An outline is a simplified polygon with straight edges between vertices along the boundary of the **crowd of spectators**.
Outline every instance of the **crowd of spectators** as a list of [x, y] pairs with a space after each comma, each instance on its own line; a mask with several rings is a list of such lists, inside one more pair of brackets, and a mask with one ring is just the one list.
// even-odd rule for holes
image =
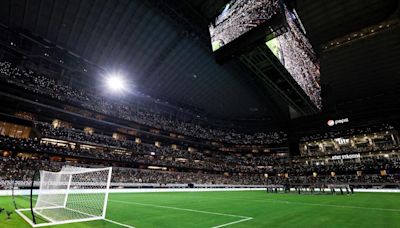
[[114, 177], [114, 181], [124, 183], [128, 183], [132, 182], [137, 183], [146, 183], [169, 184], [187, 184], [191, 183], [196, 184], [211, 184], [248, 185], [261, 185], [267, 182], [265, 176], [253, 174], [233, 175], [213, 174], [186, 172], [157, 171], [153, 170], [134, 169], [126, 168], [120, 168], [117, 172]]
[[[19, 152], [46, 153], [45, 154], [78, 157], [88, 159], [104, 160], [128, 163], [140, 165], [151, 165], [167, 167], [223, 172], [232, 172], [237, 173], [241, 172], [262, 173], [272, 170], [272, 166], [279, 162], [288, 162], [284, 159], [276, 159], [269, 156], [259, 156], [251, 157], [232, 154], [230, 155], [221, 153], [216, 153], [209, 156], [199, 152], [192, 152], [181, 150], [176, 150], [169, 147], [157, 147], [151, 144], [137, 144], [132, 141], [131, 146], [125, 150], [121, 150], [113, 148], [105, 147], [93, 149], [86, 149], [77, 145], [73, 147], [69, 144], [63, 145], [56, 145], [49, 143], [45, 143], [36, 138], [20, 139], [3, 136], [0, 136], [0, 148], [12, 151]], [[263, 166], [256, 166], [258, 164]]]
[[[116, 161], [141, 165], [150, 165], [179, 168], [186, 170], [199, 170], [215, 172], [246, 173], [256, 173], [260, 174], [267, 173], [271, 174], [288, 173], [298, 176], [305, 175], [309, 175], [315, 172], [328, 175], [331, 171], [338, 172], [350, 172], [363, 171], [372, 172], [378, 170], [399, 170], [399, 160], [395, 158], [375, 158], [367, 159], [365, 157], [360, 161], [354, 160], [355, 162], [338, 163], [333, 161], [324, 164], [314, 165], [303, 163], [289, 165], [289, 157], [273, 156], [265, 154], [255, 155], [251, 154], [230, 153], [219, 151], [214, 151], [210, 153], [205, 153], [202, 151], [191, 151], [179, 149], [175, 149], [167, 145], [163, 146], [156, 146], [152, 144], [143, 143], [139, 143], [129, 140], [117, 140], [109, 136], [97, 134], [86, 134], [80, 130], [63, 128], [53, 128], [51, 124], [37, 122], [36, 126], [44, 137], [56, 139], [63, 139], [68, 141], [78, 143], [73, 147], [69, 144], [63, 145], [54, 145], [50, 143], [46, 143], [36, 138], [22, 139], [0, 136], [0, 149], [6, 149], [11, 151], [22, 152], [47, 153], [48, 154], [95, 159], [100, 160]], [[96, 143], [95, 149], [86, 149], [80, 146], [86, 143]], [[391, 149], [398, 150], [398, 147], [391, 147]]]
[[122, 99], [118, 102], [109, 100], [108, 98], [100, 94], [92, 93], [82, 90], [73, 88], [60, 82], [32, 71], [13, 66], [10, 62], [2, 61], [0, 64], [0, 80], [12, 84], [16, 85], [32, 92], [47, 96], [61, 101], [65, 104], [69, 104], [103, 114], [126, 120], [167, 131], [201, 139], [234, 144], [266, 144], [281, 143], [286, 141], [287, 135], [283, 132], [279, 132], [240, 133], [232, 129], [219, 129], [209, 126], [202, 126], [194, 121], [185, 121], [171, 118], [156, 111], [137, 107], [129, 104]]
[[[212, 174], [201, 172], [186, 172], [166, 171], [119, 167], [113, 167], [112, 183], [134, 183], [138, 184], [149, 183], [153, 183], [161, 185], [166, 184], [206, 184], [211, 185], [215, 184], [238, 185], [284, 185], [289, 184], [293, 186], [297, 185], [304, 186], [320, 185], [339, 184], [348, 184], [361, 186], [365, 186], [374, 184], [383, 185], [400, 185], [400, 173], [381, 175], [376, 173], [359, 175], [353, 174], [343, 174], [334, 176], [326, 174], [315, 176], [304, 173], [295, 175], [291, 173], [287, 176], [281, 175], [265, 176], [261, 174]], [[0, 157], [0, 181], [14, 180], [30, 181], [35, 170], [40, 170], [59, 171], [63, 165], [71, 165], [71, 163], [50, 161], [45, 159], [26, 159], [15, 157]], [[89, 166], [86, 164], [75, 164], [73, 165], [84, 166]]]
[[[261, 175], [245, 175], [247, 174], [237, 175], [211, 174], [196, 172], [180, 172], [166, 171], [142, 169], [121, 167], [114, 167], [112, 174], [112, 182], [117, 183], [145, 183], [168, 184], [187, 184], [191, 183], [200, 184], [220, 184], [243, 185], [263, 184], [265, 181], [265, 177]], [[15, 157], [0, 157], [0, 180], [13, 180], [30, 181], [32, 178], [35, 171], [40, 170], [54, 171], [56, 172], [61, 170], [62, 166], [72, 164], [65, 162], [59, 162], [43, 159], [27, 159]], [[80, 166], [89, 166], [86, 164], [74, 164]]]
[[207, 161], [221, 163], [231, 164], [234, 166], [238, 165], [243, 166], [250, 166], [273, 165], [277, 163], [284, 164], [289, 162], [286, 157], [279, 159], [267, 155], [255, 156], [240, 156], [236, 154], [231, 154], [224, 152], [214, 151], [210, 154], [207, 154], [202, 151], [194, 151], [190, 152], [186, 150], [172, 148], [167, 146], [159, 147], [152, 144], [144, 143], [137, 143], [131, 139], [117, 140], [109, 136], [98, 134], [89, 134], [79, 129], [58, 127], [59, 128], [54, 128], [51, 124], [42, 122], [35, 122], [35, 126], [39, 131], [43, 137], [47, 137], [52, 138], [78, 142], [99, 144], [108, 147], [112, 146], [132, 150], [139, 154], [147, 155], [152, 153], [157, 156], [171, 157], [176, 158], [184, 158], [192, 161], [196, 160], [201, 161]]
[[366, 127], [350, 128], [343, 130], [330, 131], [322, 133], [313, 134], [309, 134], [300, 138], [301, 143], [302, 142], [307, 142], [315, 140], [326, 139], [332, 138], [331, 139], [340, 137], [358, 135], [363, 134], [367, 134], [376, 132], [380, 132], [393, 130], [395, 129], [393, 125], [389, 124], [375, 124], [377, 125], [373, 125]]
[[[282, 26], [286, 25], [286, 32], [276, 37], [278, 45], [278, 50], [277, 57], [294, 79], [313, 102], [320, 110], [322, 106], [320, 80], [320, 71], [319, 62], [311, 44], [301, 30], [299, 19], [291, 11], [284, 7], [283, 17], [285, 18], [286, 23], [282, 22]], [[228, 4], [226, 7], [216, 19], [214, 24], [211, 24], [209, 27], [213, 49], [214, 51], [230, 42], [256, 27], [266, 22], [275, 15], [281, 13], [280, 1], [276, 0], [247, 0], [245, 1], [234, 1]]]
[[280, 11], [279, 0], [243, 0], [241, 1], [233, 1], [227, 4], [225, 8], [210, 27], [211, 42], [213, 43], [213, 46], [220, 47], [228, 43], [261, 24], [265, 23]]
[[[234, 171], [234, 169], [226, 167], [237, 167], [237, 170], [242, 171], [267, 172], [270, 171], [272, 166], [276, 167], [277, 165], [284, 166], [289, 164], [289, 158], [285, 157], [267, 156], [269, 155], [248, 156], [223, 152], [215, 151], [209, 154], [199, 151], [190, 152], [186, 150], [176, 149], [166, 146], [158, 147], [152, 144], [141, 143], [139, 144], [131, 140], [117, 140], [109, 136], [97, 134], [87, 134], [80, 130], [63, 128], [61, 127], [55, 128], [50, 124], [37, 121], [35, 125], [42, 135], [47, 137], [79, 142], [87, 142], [99, 144], [107, 147], [112, 146], [133, 150], [137, 154], [148, 155], [152, 152], [154, 156], [161, 156], [169, 160], [173, 160], [177, 158], [182, 158], [186, 159], [192, 163], [196, 160], [201, 163], [205, 164], [208, 163], [207, 167], [212, 167], [212, 163], [225, 164], [225, 171]], [[399, 150], [400, 148], [398, 145], [392, 145], [380, 144], [373, 147], [347, 148], [342, 148], [344, 151], [334, 151], [331, 153], [350, 153], [371, 152], [380, 151]], [[336, 167], [335, 170], [347, 170], [348, 166]], [[380, 165], [379, 160], [375, 160], [371, 164]], [[214, 169], [216, 170], [223, 171], [220, 169]], [[332, 165], [337, 165], [333, 163]]]
[[117, 140], [110, 136], [95, 133], [91, 134], [78, 129], [72, 128], [58, 127], [56, 128], [51, 124], [44, 122], [40, 122], [36, 121], [34, 124], [37, 130], [41, 133], [42, 137], [47, 137], [60, 139], [72, 141], [82, 142], [95, 144], [106, 145], [110, 147], [129, 148], [133, 149], [138, 144], [131, 140]]
[[345, 146], [341, 146], [341, 147], [337, 149], [327, 150], [323, 151], [319, 149], [315, 151], [306, 151], [302, 152], [303, 157], [304, 156], [320, 156], [344, 154], [355, 153], [371, 152], [382, 151], [387, 151], [396, 150], [400, 149], [400, 145], [396, 145], [392, 143], [388, 143], [384, 144], [374, 145], [363, 146], [365, 147]]
[[288, 27], [287, 32], [281, 35], [276, 38], [280, 48], [279, 58], [281, 62], [287, 70], [304, 91], [315, 105], [320, 109], [322, 108], [320, 79], [320, 71], [319, 62], [313, 49], [309, 41], [301, 31], [299, 26], [296, 24], [294, 15], [285, 7], [285, 14]]
[[357, 171], [361, 171], [365, 173], [378, 173], [382, 170], [386, 170], [387, 172], [394, 173], [400, 170], [400, 157], [393, 157], [389, 158], [376, 156], [377, 157], [364, 157], [359, 161], [355, 160], [346, 162], [336, 161], [332, 161], [328, 163], [318, 164], [308, 164], [304, 163], [298, 164], [293, 164], [289, 167], [285, 168], [284, 172], [299, 176], [306, 175], [310, 175], [315, 172], [320, 175], [329, 175], [333, 172], [338, 173], [356, 173]]
[[[99, 134], [88, 134], [78, 129], [60, 127], [56, 128], [47, 123], [36, 122], [35, 126], [42, 136], [55, 139], [61, 139], [77, 143], [73, 146], [68, 143], [64, 145], [56, 145], [44, 142], [38, 138], [19, 139], [0, 135], [0, 151], [11, 151], [12, 156], [19, 152], [24, 152], [41, 157], [37, 160], [14, 157], [0, 157], [0, 180], [14, 179], [29, 180], [32, 169], [59, 170], [64, 163], [49, 160], [50, 155], [58, 155], [64, 157], [73, 157], [79, 160], [108, 163], [116, 163], [134, 167], [158, 166], [177, 171], [161, 171], [132, 168], [116, 168], [113, 177], [113, 182], [134, 183], [157, 183], [161, 184], [176, 183], [219, 184], [287, 184], [340, 183], [392, 183], [399, 184], [400, 159], [396, 157], [385, 158], [381, 157], [366, 158], [344, 162], [331, 162], [322, 164], [298, 163], [291, 164], [288, 157], [280, 157], [276, 156], [240, 154], [217, 151], [210, 153], [205, 153], [201, 151], [190, 151], [178, 149], [167, 146], [156, 146], [152, 144], [138, 143], [132, 140], [117, 140], [110, 136]], [[97, 94], [91, 95], [84, 91], [74, 89], [69, 86], [61, 84], [52, 79], [35, 73], [29, 70], [22, 70], [6, 62], [0, 62], [0, 81], [16, 85], [30, 91], [97, 112], [169, 131], [169, 130], [198, 138], [236, 144], [262, 144], [281, 143], [286, 140], [286, 133], [280, 132], [247, 134], [204, 127], [194, 123], [175, 120], [170, 119], [156, 112], [146, 111], [132, 107], [124, 103], [111, 102]], [[344, 132], [331, 132], [304, 137], [302, 141], [336, 137], [346, 135], [362, 134], [393, 129], [392, 125], [380, 125], [362, 129], [351, 129]], [[389, 149], [399, 150], [398, 146], [379, 145], [374, 148], [366, 147], [357, 149], [349, 148], [342, 152], [362, 152]], [[80, 147], [85, 144], [95, 145], [92, 147]], [[331, 175], [332, 171], [338, 175]]]

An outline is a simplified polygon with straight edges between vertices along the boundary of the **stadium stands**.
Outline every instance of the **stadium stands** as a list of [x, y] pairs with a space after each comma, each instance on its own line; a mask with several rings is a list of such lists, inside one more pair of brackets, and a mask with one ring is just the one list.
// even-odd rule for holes
[[238, 133], [232, 130], [228, 131], [217, 129], [205, 128], [195, 123], [173, 120], [154, 112], [147, 110], [145, 112], [134, 107], [131, 107], [125, 103], [115, 103], [94, 94], [90, 94], [86, 91], [74, 89], [66, 85], [64, 85], [42, 75], [37, 74], [30, 70], [23, 70], [14, 66], [9, 62], [0, 62], [0, 71], [1, 79], [5, 82], [16, 85], [24, 89], [56, 99], [62, 102], [67, 102], [89, 110], [142, 124], [145, 125], [198, 138], [235, 144], [264, 144], [279, 143], [285, 140], [286, 134], [282, 132], [273, 132], [267, 133], [263, 132], [251, 134]]
[[[6, 181], [16, 175], [22, 180], [28, 180], [29, 176], [24, 173], [25, 168], [57, 170], [67, 160], [87, 165], [112, 164], [119, 167], [113, 178], [117, 182], [129, 182], [171, 184], [195, 183], [200, 184], [258, 184], [320, 185], [350, 183], [355, 185], [388, 184], [399, 184], [399, 153], [400, 149], [397, 129], [391, 124], [368, 124], [362, 127], [350, 126], [332, 130], [325, 130], [297, 135], [301, 154], [288, 154], [289, 134], [283, 130], [263, 131], [259, 132], [238, 130], [234, 127], [224, 128], [200, 122], [195, 119], [174, 117], [156, 109], [129, 103], [129, 98], [114, 100], [99, 92], [93, 92], [87, 88], [75, 86], [32, 68], [27, 64], [17, 63], [2, 57], [0, 64], [0, 80], [2, 86], [16, 89], [5, 92], [37, 102], [71, 111], [79, 117], [89, 113], [107, 116], [107, 121], [117, 124], [123, 123], [134, 131], [141, 130], [140, 134], [119, 133], [124, 136], [120, 139], [113, 137], [111, 132], [94, 131], [94, 133], [87, 132], [81, 127], [95, 123], [63, 117], [68, 126], [55, 126], [48, 121], [58, 116], [56, 112], [44, 115], [42, 111], [32, 110], [38, 118], [30, 118], [32, 131], [27, 139], [0, 132], [0, 151], [3, 156], [1, 179]], [[299, 85], [316, 105], [321, 109], [321, 90], [319, 82], [319, 64], [312, 47], [295, 23], [292, 13], [285, 9], [286, 19], [290, 29], [281, 36], [277, 37], [282, 49], [284, 63]], [[250, 4], [244, 5], [240, 3], [233, 5], [230, 11], [250, 10], [254, 15], [241, 15], [247, 18], [234, 18], [221, 15], [212, 29], [213, 41], [227, 43], [237, 38], [243, 31], [229, 28], [246, 25], [240, 28], [246, 30], [262, 21], [254, 21], [248, 16], [267, 15], [264, 20], [268, 19], [279, 11], [278, 1], [270, 1], [270, 7], [265, 11], [250, 0]], [[333, 156], [346, 155], [358, 155], [351, 159], [338, 159]], [[364, 138], [361, 144], [354, 139], [360, 135]], [[162, 138], [163, 142], [161, 146], [155, 143]], [[171, 135], [177, 135], [183, 137], [164, 138]], [[7, 116], [16, 114], [4, 111]], [[152, 170], [148, 167], [155, 167], [162, 170]], [[376, 133], [381, 141], [375, 141]], [[250, 20], [253, 24], [244, 24]]]
[[[370, 161], [364, 164], [352, 164], [337, 166], [296, 166], [289, 170], [284, 171], [289, 173], [289, 177], [275, 175], [266, 177], [261, 174], [236, 174], [230, 175], [187, 172], [162, 171], [122, 167], [114, 169], [113, 182], [118, 183], [143, 183], [170, 184], [187, 184], [191, 183], [198, 184], [219, 184], [242, 185], [282, 185], [289, 184], [293, 186], [326, 186], [330, 184], [348, 184], [357, 186], [384, 185], [396, 185], [400, 184], [400, 174], [392, 174], [385, 176], [376, 173], [372, 174], [366, 172], [379, 170], [383, 167], [395, 173], [400, 169], [400, 159], [396, 159], [391, 161], [386, 160]], [[43, 158], [34, 160], [19, 158], [0, 158], [1, 162], [0, 181], [17, 179], [16, 180], [30, 181], [32, 177], [32, 170], [59, 170], [63, 165], [72, 163], [50, 161]], [[344, 174], [333, 176], [327, 173], [331, 170], [342, 170], [350, 174]], [[355, 170], [362, 170], [367, 173], [360, 176], [355, 174]], [[314, 171], [322, 174], [315, 177], [308, 175]], [[82, 166], [87, 164], [74, 164]]]
[[400, 63], [400, 0], [337, 1], [266, 0], [173, 1], [147, 0], [17, 1], [0, 1], [0, 227], [40, 227], [74, 223], [71, 227], [240, 227], [400, 227], [400, 114]]
[[[316, 162], [310, 163], [306, 158], [294, 159], [291, 166], [287, 157], [278, 157], [263, 155], [249, 157], [236, 154], [228, 154], [216, 151], [207, 156], [200, 151], [196, 152], [191, 152], [173, 149], [169, 147], [157, 147], [153, 145], [144, 143], [139, 144], [129, 140], [120, 141], [107, 136], [97, 134], [89, 135], [79, 130], [62, 128], [53, 128], [52, 125], [36, 121], [35, 125], [43, 137], [47, 139], [61, 139], [70, 142], [92, 145], [101, 145], [102, 151], [67, 146], [53, 145], [37, 138], [29, 139], [20, 139], [3, 136], [0, 137], [0, 147], [6, 151], [23, 152], [37, 154], [47, 154], [43, 158], [48, 159], [51, 155], [67, 156], [84, 159], [94, 159], [98, 162], [117, 162], [125, 166], [157, 166], [180, 169], [180, 172], [142, 170], [134, 169], [125, 171], [134, 179], [117, 180], [121, 182], [137, 181], [145, 183], [152, 182], [168, 184], [181, 183], [195, 183], [202, 184], [206, 183], [229, 184], [287, 184], [308, 186], [318, 184], [352, 183], [356, 185], [387, 184], [399, 184], [400, 158], [398, 154], [390, 157], [379, 154], [375, 156], [366, 156], [359, 160], [351, 160], [344, 163], [342, 161]], [[61, 167], [60, 162], [38, 161], [27, 159], [16, 159], [9, 160], [15, 163], [7, 162], [10, 166], [15, 166], [16, 171], [7, 167], [3, 170], [13, 171], [7, 175], [3, 173], [2, 179], [6, 180], [18, 170], [20, 166], [26, 164], [31, 167], [29, 162], [33, 162], [33, 167], [52, 164], [52, 170]], [[399, 146], [375, 148], [372, 151], [399, 151]], [[352, 152], [371, 152], [371, 150], [356, 150]], [[184, 177], [178, 181], [174, 178], [176, 175]], [[379, 173], [385, 169], [385, 176]], [[205, 174], [212, 171], [216, 174]], [[25, 179], [27, 175], [19, 175]]]

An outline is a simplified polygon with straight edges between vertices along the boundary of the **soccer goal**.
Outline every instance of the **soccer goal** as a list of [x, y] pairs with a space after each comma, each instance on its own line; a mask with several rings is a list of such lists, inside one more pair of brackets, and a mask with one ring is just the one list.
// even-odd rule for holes
[[[112, 168], [86, 168], [70, 166], [65, 166], [58, 172], [40, 171], [40, 187], [38, 191], [36, 203], [34, 207], [21, 209], [17, 209], [16, 212], [33, 227], [40, 227], [54, 225], [105, 219], [111, 178]], [[26, 214], [30, 212], [31, 216]]]

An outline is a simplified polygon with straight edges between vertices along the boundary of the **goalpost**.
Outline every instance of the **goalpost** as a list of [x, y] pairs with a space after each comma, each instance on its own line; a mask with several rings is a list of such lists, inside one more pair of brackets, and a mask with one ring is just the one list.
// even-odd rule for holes
[[[65, 166], [58, 172], [40, 171], [40, 185], [35, 206], [31, 208], [17, 209], [16, 212], [33, 227], [38, 227], [54, 225], [105, 219], [112, 171], [112, 167], [104, 168], [86, 168], [70, 166]], [[27, 211], [32, 211], [32, 219], [23, 213]], [[38, 223], [34, 220], [38, 217], [45, 222]]]

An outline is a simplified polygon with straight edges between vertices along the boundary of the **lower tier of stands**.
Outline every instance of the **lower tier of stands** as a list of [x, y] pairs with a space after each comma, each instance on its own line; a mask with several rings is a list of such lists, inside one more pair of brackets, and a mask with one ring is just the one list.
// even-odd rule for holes
[[[336, 184], [345, 184], [360, 187], [376, 186], [383, 187], [400, 187], [400, 173], [383, 175], [377, 174], [369, 174], [359, 175], [353, 174], [332, 176], [332, 175], [309, 176], [303, 175], [299, 176], [285, 175], [268, 176], [260, 174], [214, 174], [198, 172], [179, 172], [155, 170], [120, 167], [113, 167], [112, 181], [115, 187], [165, 187], [175, 185], [179, 187], [183, 187], [190, 184], [195, 185], [235, 185], [260, 186], [273, 185], [308, 186], [321, 187]], [[38, 170], [46, 170], [57, 171], [64, 165], [94, 166], [93, 165], [65, 162], [59, 162], [47, 160], [38, 160], [4, 157], [0, 157], [0, 184], [5, 188], [9, 188], [14, 179], [22, 186], [27, 186], [31, 183], [34, 172]]]

